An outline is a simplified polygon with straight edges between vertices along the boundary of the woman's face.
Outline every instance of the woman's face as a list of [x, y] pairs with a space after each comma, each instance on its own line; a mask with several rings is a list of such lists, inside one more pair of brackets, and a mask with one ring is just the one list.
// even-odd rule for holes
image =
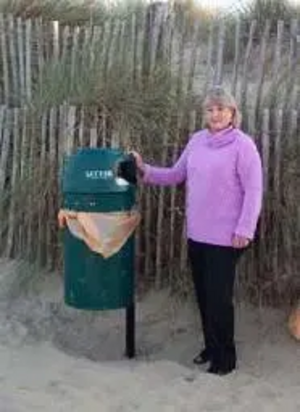
[[215, 104], [212, 105], [206, 108], [205, 114], [207, 123], [209, 128], [212, 132], [217, 132], [222, 130], [228, 127], [232, 123], [233, 115], [234, 113], [232, 108], [219, 105]]

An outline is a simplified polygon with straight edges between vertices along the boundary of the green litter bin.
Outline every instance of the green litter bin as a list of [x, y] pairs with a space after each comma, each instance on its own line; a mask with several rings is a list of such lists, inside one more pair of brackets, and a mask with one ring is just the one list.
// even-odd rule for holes
[[[66, 304], [78, 309], [89, 310], [103, 310], [132, 307], [134, 299], [134, 235], [131, 236], [120, 250], [109, 258], [104, 258], [99, 254], [94, 252], [81, 240], [73, 236], [68, 228], [64, 228], [64, 295]], [[79, 149], [75, 154], [66, 158], [64, 162], [62, 181], [63, 209], [74, 211], [93, 212], [112, 212], [129, 211], [135, 206], [135, 185], [116, 175], [117, 166], [125, 157], [124, 153], [117, 149], [97, 148]]]

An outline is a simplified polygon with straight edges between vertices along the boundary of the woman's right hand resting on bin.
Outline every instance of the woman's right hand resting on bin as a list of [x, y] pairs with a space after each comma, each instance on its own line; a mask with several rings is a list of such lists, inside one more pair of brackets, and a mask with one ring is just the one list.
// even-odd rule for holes
[[134, 156], [136, 163], [136, 165], [140, 175], [143, 175], [145, 171], [145, 164], [142, 157], [139, 153], [135, 151], [131, 151], [130, 154], [132, 154]]

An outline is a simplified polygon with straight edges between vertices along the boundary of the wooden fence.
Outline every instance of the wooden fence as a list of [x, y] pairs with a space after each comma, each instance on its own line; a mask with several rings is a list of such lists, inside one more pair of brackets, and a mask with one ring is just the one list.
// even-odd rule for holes
[[8, 15], [0, 15], [0, 68], [2, 76], [0, 99], [0, 103], [10, 106], [21, 106], [31, 100], [38, 82], [41, 82], [45, 67], [64, 58], [70, 58], [70, 76], [74, 75], [74, 68], [81, 56], [85, 65], [88, 57], [92, 62], [99, 57], [102, 62], [101, 70], [108, 69], [114, 62], [130, 64], [133, 72], [140, 70], [150, 73], [158, 61], [164, 59], [179, 76], [186, 87], [201, 96], [211, 84], [226, 84], [236, 96], [243, 107], [250, 106], [256, 111], [260, 110], [262, 104], [267, 105], [280, 89], [280, 99], [282, 107], [299, 108], [299, 76], [295, 76], [299, 68], [300, 30], [298, 20], [288, 22], [278, 21], [275, 28], [268, 20], [263, 27], [257, 21], [247, 22], [231, 19], [191, 20], [190, 15], [176, 16], [170, 5], [162, 8], [150, 8], [130, 15], [123, 19], [109, 19], [100, 26], [61, 26], [58, 21], [45, 22], [40, 19], [24, 20]]
[[[72, 152], [78, 147], [111, 146], [111, 140], [105, 133], [105, 120], [96, 117], [87, 119], [84, 109], [64, 105], [43, 113], [39, 121], [32, 122], [31, 116], [23, 109], [8, 109], [2, 105], [0, 112], [0, 133], [1, 139], [0, 180], [2, 197], [1, 216], [2, 254], [11, 257], [22, 256], [53, 268], [60, 267], [61, 248], [56, 219], [60, 204], [59, 185], [59, 172], [63, 154]], [[257, 241], [243, 263], [241, 282], [248, 292], [256, 298], [263, 296], [272, 299], [275, 291], [283, 295], [297, 287], [300, 262], [298, 251], [300, 229], [299, 208], [299, 148], [299, 112], [264, 109], [260, 126], [252, 130], [251, 117], [247, 128], [253, 135], [260, 149], [263, 161], [265, 181], [267, 185], [264, 208]], [[158, 287], [167, 282], [177, 285], [187, 272], [187, 259], [183, 210], [183, 188], [158, 188], [141, 186], [139, 190], [139, 205], [143, 218], [137, 237], [138, 272], [145, 279], [153, 279]], [[171, 144], [161, 140], [159, 147], [137, 148], [145, 153], [146, 158], [155, 159], [158, 164], [170, 164], [178, 155], [184, 143], [183, 135], [179, 134]], [[114, 146], [127, 147], [128, 141], [120, 131], [114, 131]], [[198, 113], [191, 111], [190, 116], [190, 131], [194, 131]]]
[[[300, 261], [297, 249], [300, 231], [299, 148], [300, 119], [299, 100], [299, 37], [297, 20], [287, 24], [279, 20], [275, 30], [267, 21], [263, 29], [254, 22], [245, 26], [240, 22], [212, 21], [203, 26], [197, 21], [190, 26], [187, 18], [179, 23], [171, 12], [149, 12], [138, 17], [134, 14], [126, 20], [105, 22], [102, 27], [61, 27], [58, 22], [46, 23], [40, 20], [23, 20], [0, 15], [0, 68], [2, 75], [0, 99], [0, 142], [1, 240], [1, 253], [10, 257], [24, 256], [49, 267], [61, 267], [60, 240], [56, 222], [56, 215], [60, 205], [59, 176], [63, 155], [83, 146], [134, 146], [150, 159], [160, 164], [171, 164], [177, 157], [190, 133], [201, 126], [201, 114], [197, 108], [199, 100], [211, 84], [224, 84], [236, 95], [243, 113], [243, 128], [253, 136], [262, 155], [266, 188], [265, 204], [257, 241], [242, 264], [241, 283], [250, 296], [256, 299], [265, 298], [270, 301], [275, 297], [292, 297], [300, 290], [299, 277]], [[37, 116], [32, 113], [30, 103], [34, 98], [37, 86], [43, 79], [46, 65], [69, 56], [70, 74], [80, 58], [87, 58], [86, 49], [90, 65], [100, 54], [102, 70], [108, 71], [118, 57], [119, 61], [131, 65], [133, 77], [149, 76], [162, 59], [168, 62], [177, 79], [177, 95], [195, 98], [188, 110], [175, 112], [176, 130], [172, 137], [167, 131], [154, 145], [113, 124], [97, 108], [74, 106], [64, 101], [45, 110]], [[187, 256], [183, 215], [183, 188], [170, 188], [139, 187], [139, 202], [143, 218], [137, 237], [138, 273], [146, 279], [153, 279], [158, 288], [166, 282], [179, 285], [187, 270]]]

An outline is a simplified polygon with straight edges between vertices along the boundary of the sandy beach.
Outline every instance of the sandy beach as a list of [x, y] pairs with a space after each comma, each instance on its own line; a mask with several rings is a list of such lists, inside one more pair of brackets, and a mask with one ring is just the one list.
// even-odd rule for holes
[[35, 411], [68, 412], [129, 412], [133, 411], [186, 412], [237, 412], [296, 412], [300, 410], [300, 344], [289, 336], [286, 326], [287, 312], [267, 308], [254, 308], [248, 305], [238, 304], [236, 314], [236, 336], [239, 358], [238, 370], [224, 378], [205, 373], [205, 367], [195, 367], [191, 361], [201, 346], [200, 328], [197, 310], [193, 301], [183, 302], [170, 297], [167, 291], [150, 293], [137, 303], [136, 337], [137, 355], [133, 361], [124, 358], [124, 310], [92, 313], [75, 310], [64, 305], [61, 279], [55, 274], [44, 274], [28, 288], [20, 285], [15, 263], [2, 261], [0, 267], [0, 412], [31, 412]]

